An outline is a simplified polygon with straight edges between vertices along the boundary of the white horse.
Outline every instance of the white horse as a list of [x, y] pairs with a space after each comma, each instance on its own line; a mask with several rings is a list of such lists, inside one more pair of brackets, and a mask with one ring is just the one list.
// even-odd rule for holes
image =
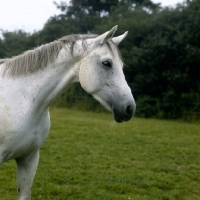
[[31, 187], [36, 171], [39, 159], [39, 150], [47, 137], [50, 129], [50, 122], [49, 107], [53, 101], [65, 91], [67, 87], [75, 82], [79, 82], [84, 90], [90, 94], [108, 109], [113, 112], [114, 118], [116, 122], [121, 122], [130, 120], [135, 111], [135, 103], [130, 89], [125, 79], [123, 72], [123, 63], [119, 52], [117, 46], [126, 36], [127, 32], [122, 35], [117, 37], [112, 37], [118, 27], [116, 26], [109, 31], [99, 36], [95, 35], [70, 35], [48, 44], [39, 47], [12, 58], [4, 59], [0, 60], [0, 164], [11, 159], [15, 159], [17, 164], [17, 173], [18, 195], [19, 200], [31, 200]]

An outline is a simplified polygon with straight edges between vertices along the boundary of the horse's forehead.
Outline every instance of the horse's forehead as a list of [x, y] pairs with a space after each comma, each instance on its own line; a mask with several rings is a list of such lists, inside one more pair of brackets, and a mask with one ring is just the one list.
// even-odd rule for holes
[[107, 43], [103, 45], [98, 48], [97, 48], [95, 53], [100, 56], [106, 56], [114, 59], [118, 59], [121, 60], [120, 56], [119, 55], [118, 49], [117, 48], [114, 44], [110, 43]]

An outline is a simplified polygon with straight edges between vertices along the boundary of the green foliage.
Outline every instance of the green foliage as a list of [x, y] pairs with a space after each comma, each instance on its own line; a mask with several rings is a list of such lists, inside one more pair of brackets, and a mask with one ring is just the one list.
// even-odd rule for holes
[[27, 46], [30, 46], [30, 43], [29, 38], [27, 33], [21, 30], [13, 32], [7, 32], [7, 31], [2, 33], [4, 39], [0, 42], [0, 49], [1, 58], [6, 57], [11, 57], [15, 55], [17, 55], [25, 51]]
[[5, 56], [4, 46], [3, 41], [4, 40], [0, 39], [0, 58], [4, 58]]
[[[15, 56], [24, 51], [44, 43], [50, 42], [63, 36], [74, 33], [86, 33], [91, 32], [100, 34], [108, 30], [116, 24], [120, 27], [117, 34], [121, 34], [128, 30], [129, 34], [128, 36], [119, 47], [126, 63], [125, 70], [126, 78], [133, 92], [137, 105], [137, 110], [136, 115], [148, 117], [167, 118], [183, 118], [189, 120], [200, 118], [200, 97], [199, 99], [200, 87], [199, 71], [200, 61], [200, 30], [199, 26], [200, 22], [200, 0], [188, 1], [178, 5], [174, 8], [161, 8], [159, 4], [155, 4], [149, 0], [131, 0], [111, 1], [72, 0], [68, 6], [63, 0], [57, 6], [62, 13], [49, 19], [42, 30], [31, 35], [21, 31], [17, 31], [13, 33], [7, 32], [3, 32], [4, 39], [0, 39], [0, 58]], [[98, 104], [88, 95], [83, 92], [84, 91], [76, 86], [70, 89], [56, 104], [58, 106], [63, 106], [80, 108], [88, 110], [92, 109], [97, 110]]]
[[[51, 120], [52, 124], [51, 131], [45, 143], [41, 149], [39, 166], [37, 171], [32, 190], [33, 200], [44, 200], [48, 199], [61, 200], [69, 199], [100, 200], [104, 199], [117, 200], [125, 200], [129, 199], [136, 200], [157, 200], [161, 199], [176, 200], [196, 200], [200, 199], [200, 194], [199, 187], [200, 183], [199, 172], [200, 159], [199, 155], [200, 147], [200, 133], [199, 124], [192, 124], [160, 120], [146, 119], [135, 118], [129, 122], [120, 124], [113, 124], [112, 118], [111, 114], [100, 113], [100, 114], [63, 109], [59, 109], [51, 108]], [[13, 200], [17, 198], [16, 179], [16, 164], [13, 160], [1, 165], [0, 176], [0, 192], [2, 200]]]

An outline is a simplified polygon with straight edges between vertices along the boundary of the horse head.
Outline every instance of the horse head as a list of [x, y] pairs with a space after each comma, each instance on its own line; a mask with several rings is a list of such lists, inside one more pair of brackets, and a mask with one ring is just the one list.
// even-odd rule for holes
[[123, 63], [120, 52], [117, 47], [121, 41], [125, 38], [128, 32], [126, 32], [122, 35], [117, 37], [112, 37], [117, 29], [117, 25], [109, 31], [95, 38], [91, 38], [86, 40], [87, 45], [90, 52], [82, 59], [80, 63], [79, 74], [79, 80], [82, 87], [85, 91], [93, 96], [97, 100], [105, 107], [113, 113], [116, 122], [121, 122], [130, 120], [135, 112], [136, 106], [131, 90], [126, 81], [123, 71]]

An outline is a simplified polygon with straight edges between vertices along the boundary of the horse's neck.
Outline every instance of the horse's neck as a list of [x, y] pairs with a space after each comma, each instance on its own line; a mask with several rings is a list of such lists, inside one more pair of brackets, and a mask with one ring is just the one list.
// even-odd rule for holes
[[[37, 113], [38, 111], [42, 112], [49, 107], [51, 103], [65, 91], [67, 87], [74, 83], [79, 81], [78, 78], [78, 74], [77, 63], [79, 62], [73, 62], [72, 59], [66, 60], [65, 62], [61, 60], [62, 56], [61, 54], [61, 56], [54, 64], [50, 64], [46, 67], [28, 76], [27, 75], [22, 78], [21, 83], [22, 81], [21, 88], [25, 87], [26, 94], [29, 96], [29, 101], [30, 101], [34, 102], [33, 108]], [[20, 79], [19, 82], [20, 84]]]
[[39, 87], [41, 87], [38, 91], [38, 105], [44, 108], [49, 107], [49, 105], [67, 89], [73, 83], [78, 81], [78, 76], [75, 69], [77, 67], [73, 66], [69, 66], [68, 64], [67, 68], [63, 63], [61, 66], [56, 66], [53, 68], [46, 68], [50, 71], [46, 74], [46, 76], [40, 78], [43, 79], [42, 83], [40, 79], [38, 79], [38, 80], [41, 86]]

